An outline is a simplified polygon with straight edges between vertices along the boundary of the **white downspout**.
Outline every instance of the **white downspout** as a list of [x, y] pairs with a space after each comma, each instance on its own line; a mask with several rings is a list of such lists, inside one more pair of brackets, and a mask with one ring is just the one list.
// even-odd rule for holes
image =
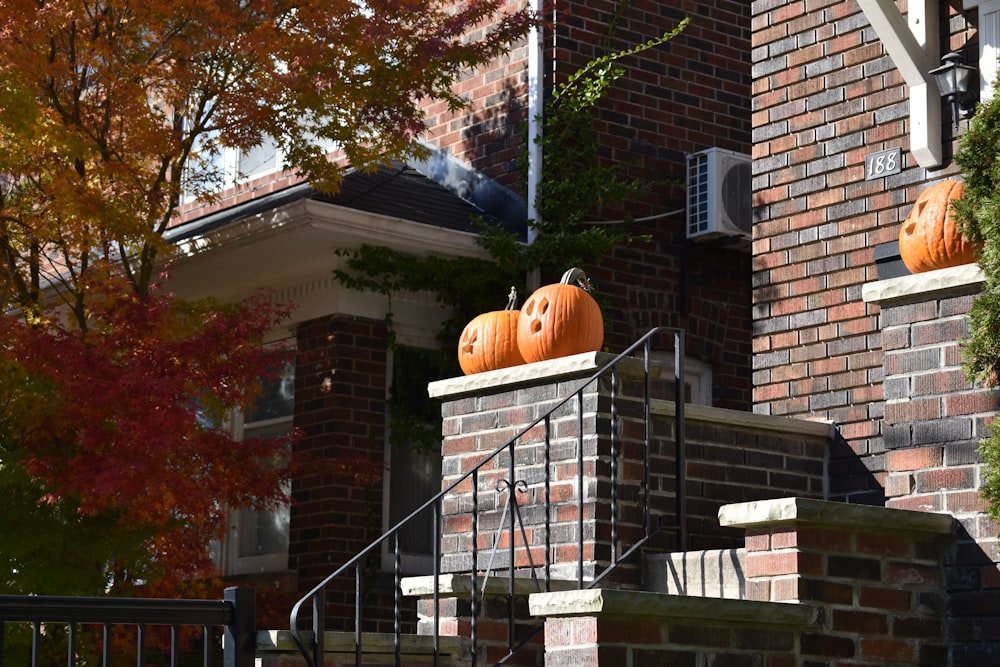
[[[538, 231], [530, 222], [539, 219], [535, 203], [542, 171], [542, 162], [543, 156], [541, 146], [537, 140], [540, 136], [543, 111], [543, 70], [544, 64], [542, 27], [536, 23], [531, 29], [528, 38], [528, 135], [527, 216], [529, 223], [527, 230], [527, 241], [530, 245], [536, 240]], [[543, 0], [529, 0], [530, 11], [536, 19], [541, 17]]]

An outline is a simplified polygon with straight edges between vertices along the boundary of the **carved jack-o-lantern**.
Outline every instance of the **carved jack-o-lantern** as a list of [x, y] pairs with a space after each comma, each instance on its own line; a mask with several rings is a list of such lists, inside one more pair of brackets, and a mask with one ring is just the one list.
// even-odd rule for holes
[[519, 351], [517, 344], [517, 327], [520, 313], [517, 309], [517, 290], [512, 287], [506, 310], [488, 312], [478, 315], [467, 324], [461, 335], [458, 346], [458, 358], [461, 369], [466, 375], [523, 364], [524, 360]]
[[522, 308], [517, 331], [517, 341], [521, 354], [527, 362], [541, 361], [586, 352], [599, 350], [603, 343], [604, 335], [603, 321], [599, 306], [586, 290], [573, 283], [588, 285], [586, 275], [580, 269], [572, 268], [563, 275], [560, 283], [541, 287], [530, 296]]
[[976, 247], [964, 238], [950, 211], [951, 202], [962, 195], [963, 185], [960, 181], [947, 180], [923, 190], [903, 224], [899, 240], [900, 257], [912, 274], [971, 263], [976, 260]]

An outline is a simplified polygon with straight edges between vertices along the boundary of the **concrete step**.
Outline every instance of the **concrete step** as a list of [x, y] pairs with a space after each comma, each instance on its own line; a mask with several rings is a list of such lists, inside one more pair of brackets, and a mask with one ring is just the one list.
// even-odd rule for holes
[[[433, 636], [403, 635], [401, 639], [401, 664], [405, 667], [422, 667], [435, 664], [442, 667], [468, 664], [468, 640], [453, 636], [442, 636], [438, 638], [440, 653], [438, 660], [434, 659]], [[256, 645], [256, 667], [305, 667], [306, 663], [297, 648], [289, 632], [282, 631], [258, 631]], [[395, 664], [393, 634], [362, 633], [362, 666], [367, 667], [388, 667]], [[343, 667], [355, 665], [355, 637], [353, 633], [327, 631], [324, 635], [325, 656], [323, 664], [327, 667]], [[303, 639], [311, 640], [312, 632], [303, 632]]]
[[745, 549], [724, 549], [662, 554], [649, 554], [644, 557], [643, 583], [646, 590], [653, 592], [700, 597], [745, 600]]

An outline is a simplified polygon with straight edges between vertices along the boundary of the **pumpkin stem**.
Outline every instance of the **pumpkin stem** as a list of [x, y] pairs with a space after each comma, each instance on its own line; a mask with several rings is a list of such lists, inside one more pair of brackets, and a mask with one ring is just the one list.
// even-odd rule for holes
[[515, 286], [512, 286], [510, 292], [508, 296], [508, 301], [505, 310], [517, 310], [518, 296], [517, 291]]
[[590, 292], [592, 288], [590, 281], [583, 270], [573, 267], [565, 272], [562, 277], [560, 283], [563, 284], [577, 284], [583, 289], [588, 292]]

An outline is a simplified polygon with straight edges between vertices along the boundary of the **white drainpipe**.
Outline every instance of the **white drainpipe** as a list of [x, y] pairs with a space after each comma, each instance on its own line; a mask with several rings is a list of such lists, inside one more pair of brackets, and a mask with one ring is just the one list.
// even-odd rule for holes
[[[541, 26], [536, 25], [531, 28], [528, 39], [528, 164], [527, 187], [527, 216], [529, 221], [539, 219], [535, 204], [542, 171], [542, 162], [543, 156], [541, 146], [536, 140], [540, 135], [543, 110], [543, 73], [544, 61], [542, 48], [544, 40]], [[543, 0], [529, 0], [531, 13], [537, 18], [541, 16]], [[527, 240], [529, 244], [534, 242], [537, 237], [537, 230], [529, 224], [527, 231]]]

